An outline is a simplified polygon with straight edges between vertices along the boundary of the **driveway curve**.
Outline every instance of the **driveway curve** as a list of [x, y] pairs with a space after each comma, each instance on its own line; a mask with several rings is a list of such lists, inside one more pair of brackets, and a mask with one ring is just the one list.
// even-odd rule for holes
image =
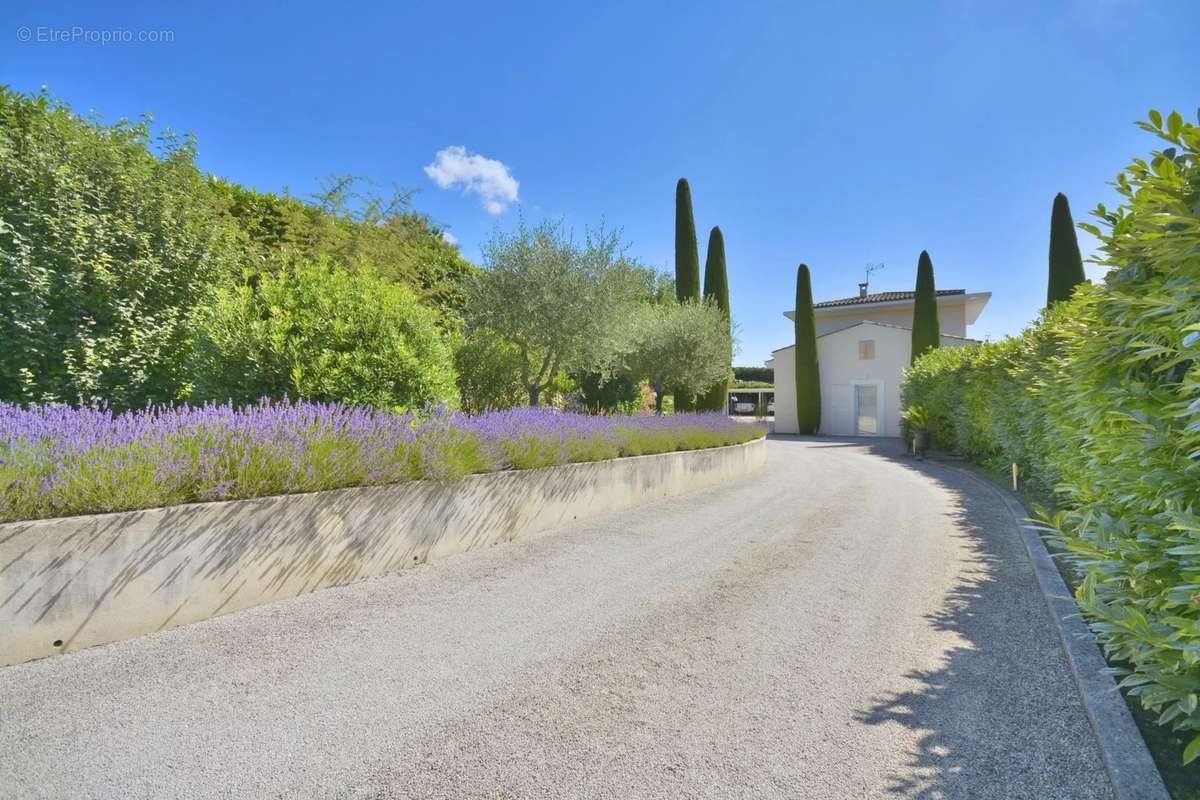
[[88, 651], [0, 669], [0, 798], [877, 798], [1111, 798], [1100, 757], [1022, 545], [1000, 500], [953, 471], [916, 463], [854, 441], [777, 439], [768, 442], [769, 466], [758, 476], [407, 571]]

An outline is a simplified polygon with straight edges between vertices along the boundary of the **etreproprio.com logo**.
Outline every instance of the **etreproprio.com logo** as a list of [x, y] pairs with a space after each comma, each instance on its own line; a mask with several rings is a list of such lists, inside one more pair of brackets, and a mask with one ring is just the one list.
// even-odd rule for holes
[[172, 43], [175, 39], [175, 32], [171, 30], [145, 30], [89, 28], [81, 26], [62, 27], [46, 26], [21, 26], [16, 29], [16, 38], [20, 42], [59, 44], [99, 44]]

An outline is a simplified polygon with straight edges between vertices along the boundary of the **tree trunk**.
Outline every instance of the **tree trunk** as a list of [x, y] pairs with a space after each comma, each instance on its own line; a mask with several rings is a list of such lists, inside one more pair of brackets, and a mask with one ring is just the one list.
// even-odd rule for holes
[[664, 393], [662, 383], [657, 383], [655, 386], [655, 414], [661, 416], [663, 413], [663, 409]]
[[529, 405], [532, 407], [538, 407], [540, 396], [542, 390], [541, 387], [533, 386], [528, 388]]

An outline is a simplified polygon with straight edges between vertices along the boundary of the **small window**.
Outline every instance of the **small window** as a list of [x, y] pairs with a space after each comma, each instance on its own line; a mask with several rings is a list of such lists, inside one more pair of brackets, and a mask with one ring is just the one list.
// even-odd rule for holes
[[858, 355], [860, 360], [874, 360], [875, 356], [875, 340], [860, 340], [858, 343]]

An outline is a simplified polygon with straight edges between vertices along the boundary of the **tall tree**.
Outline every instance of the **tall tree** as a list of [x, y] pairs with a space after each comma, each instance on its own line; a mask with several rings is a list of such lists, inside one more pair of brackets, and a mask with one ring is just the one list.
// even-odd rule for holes
[[690, 186], [686, 178], [680, 178], [677, 184], [676, 198], [675, 251], [675, 267], [676, 297], [679, 302], [698, 301], [701, 295], [699, 257]]
[[818, 353], [811, 285], [811, 278], [808, 266], [801, 263], [797, 272], [795, 313], [795, 380], [798, 433], [808, 435], [816, 434], [820, 426], [821, 404]]
[[1052, 210], [1049, 252], [1049, 272], [1047, 298], [1047, 306], [1070, 298], [1075, 286], [1085, 281], [1086, 279], [1068, 200], [1064, 194], [1058, 193], [1054, 200]]
[[[676, 297], [679, 302], [699, 302], [701, 297], [699, 257], [690, 186], [686, 178], [680, 178], [677, 184], [676, 197], [675, 242], [675, 267]], [[689, 411], [695, 409], [694, 388], [677, 385], [674, 389], [676, 411]]]
[[940, 327], [932, 261], [927, 251], [922, 251], [919, 258], [917, 277], [915, 289], [914, 312], [912, 331], [911, 361], [915, 362], [918, 357], [929, 350], [940, 347]]
[[656, 412], [661, 413], [665, 388], [674, 385], [709, 386], [728, 370], [721, 362], [730, 348], [729, 326], [725, 315], [711, 300], [698, 303], [642, 304], [631, 314], [628, 324], [629, 333], [624, 360], [625, 374], [636, 381], [646, 380], [656, 392]]
[[[725, 246], [722, 232], [718, 226], [714, 226], [710, 233], [705, 264], [704, 283], [704, 298], [714, 303], [724, 316], [728, 326], [730, 322], [730, 308]], [[729, 374], [732, 368], [732, 346], [728, 355], [722, 362], [726, 370], [726, 375], [703, 395], [698, 406], [701, 410], [716, 411], [726, 411], [728, 406]], [[732, 345], [732, 329], [730, 325], [730, 341]]]
[[547, 221], [530, 228], [522, 220], [512, 234], [497, 230], [483, 246], [485, 268], [474, 283], [467, 302], [468, 333], [487, 330], [516, 349], [521, 378], [530, 406], [538, 406], [542, 393], [553, 385], [560, 370], [611, 372], [612, 361], [619, 356], [623, 320], [635, 303], [642, 282], [636, 264], [626, 257], [618, 233], [601, 230], [588, 233], [582, 244], [575, 241], [560, 222]]

